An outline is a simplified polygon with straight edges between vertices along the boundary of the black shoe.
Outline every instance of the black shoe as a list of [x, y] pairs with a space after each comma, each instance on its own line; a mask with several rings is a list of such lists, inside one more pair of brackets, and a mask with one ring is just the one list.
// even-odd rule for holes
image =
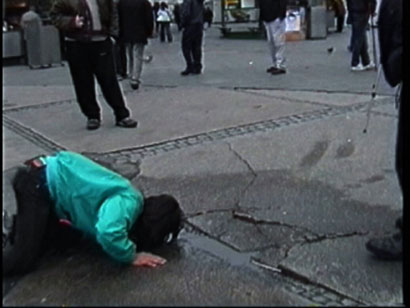
[[130, 83], [132, 89], [137, 90], [139, 88], [139, 84], [140, 84], [138, 81], [134, 80], [133, 79]]
[[116, 122], [116, 126], [122, 127], [125, 128], [135, 128], [137, 126], [138, 122], [128, 117], [126, 118], [125, 118]]
[[95, 130], [99, 128], [101, 123], [99, 119], [88, 119], [87, 124], [87, 129], [90, 130]]
[[277, 70], [277, 68], [273, 66], [271, 67], [269, 67], [266, 71], [267, 73], [271, 73], [276, 70]]
[[272, 76], [273, 75], [284, 74], [286, 73], [286, 70], [282, 68], [275, 68], [275, 69], [271, 71]]
[[186, 76], [192, 73], [192, 71], [188, 69], [186, 69], [180, 73], [182, 76]]
[[393, 235], [381, 238], [370, 239], [366, 244], [366, 248], [372, 253], [379, 259], [386, 260], [401, 260], [402, 258], [403, 246], [402, 233], [400, 232]]
[[197, 69], [195, 70], [194, 70], [190, 73], [196, 75], [202, 74], [201, 73], [201, 69]]

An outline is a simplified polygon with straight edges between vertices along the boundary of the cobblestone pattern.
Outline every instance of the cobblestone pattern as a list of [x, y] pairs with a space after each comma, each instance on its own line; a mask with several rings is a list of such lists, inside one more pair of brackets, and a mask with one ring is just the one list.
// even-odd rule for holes
[[[289, 126], [293, 126], [312, 121], [319, 120], [354, 112], [367, 112], [367, 101], [353, 106], [329, 107], [320, 110], [316, 110], [288, 116], [227, 128], [176, 139], [154, 144], [138, 147], [111, 151], [104, 153], [110, 157], [121, 155], [125, 155], [129, 157], [133, 160], [137, 160], [163, 153], [209, 142], [212, 142], [229, 138], [257, 133], [263, 133]], [[8, 114], [14, 112], [30, 109], [46, 108], [52, 105], [66, 103], [73, 103], [72, 99], [67, 101], [47, 103], [42, 105], [28, 106], [21, 107], [8, 110], [3, 113], [3, 122], [6, 127], [25, 138], [48, 151], [62, 150], [64, 147], [55, 143], [51, 140], [11, 119]], [[374, 102], [374, 107], [391, 103], [391, 99], [387, 99]]]
[[[319, 110], [312, 111], [294, 115], [284, 116], [279, 118], [252, 123], [213, 131], [176, 139], [154, 144], [139, 147], [106, 152], [107, 155], [127, 155], [135, 160], [141, 159], [170, 151], [182, 149], [192, 146], [239, 136], [268, 132], [289, 126], [294, 126], [309, 122], [347, 114], [355, 112], [366, 112], [369, 103], [365, 102], [351, 106], [335, 107], [330, 107]], [[389, 104], [391, 100], [388, 99], [375, 102], [373, 107]]]

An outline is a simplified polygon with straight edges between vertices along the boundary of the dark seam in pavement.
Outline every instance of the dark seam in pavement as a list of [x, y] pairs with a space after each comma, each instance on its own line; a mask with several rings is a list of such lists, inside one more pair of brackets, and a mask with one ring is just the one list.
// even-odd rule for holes
[[11, 119], [4, 115], [3, 116], [3, 125], [17, 134], [23, 137], [27, 140], [31, 142], [35, 145], [40, 147], [48, 151], [52, 151], [52, 152], [61, 150], [65, 150], [65, 148], [30, 128], [23, 125]]
[[307, 238], [305, 235], [305, 243], [302, 243], [301, 246], [309, 244], [316, 243], [327, 240], [331, 240], [335, 239], [351, 237], [356, 236], [364, 236], [370, 233], [368, 232], [363, 232], [353, 231], [355, 232], [345, 233], [334, 233], [318, 235], [314, 235], [314, 238]]
[[[244, 90], [272, 90], [287, 91], [292, 92], [290, 91], [299, 92], [305, 92], [320, 93], [333, 94], [337, 93], [346, 94], [367, 95], [371, 96], [371, 90], [367, 91], [359, 91], [341, 92], [338, 90], [315, 90], [302, 88], [290, 89], [286, 89], [282, 87], [277, 88], [273, 87], [253, 87], [237, 86], [234, 86], [230, 87], [218, 87], [222, 89]], [[394, 97], [395, 95], [396, 94], [392, 94], [386, 93], [387, 94], [379, 93], [376, 95], [381, 96], [390, 96]]]
[[365, 305], [367, 303], [365, 303], [340, 292], [331, 288], [326, 285], [317, 282], [312, 280], [307, 277], [302, 275], [287, 268], [279, 264], [277, 268], [281, 270], [281, 274], [295, 280], [318, 287], [319, 288], [338, 295], [359, 304]]
[[290, 228], [290, 229], [311, 234], [315, 236], [319, 236], [310, 230], [306, 228], [298, 226], [296, 226], [281, 222], [277, 221], [270, 221], [258, 219], [247, 213], [243, 213], [235, 211], [233, 213], [233, 218], [235, 218], [249, 223], [256, 224], [264, 224], [281, 226]]
[[194, 213], [188, 214], [187, 213], [186, 218], [191, 218], [199, 216], [204, 215], [211, 213], [222, 212], [231, 212], [234, 210], [232, 209], [212, 209], [208, 210], [200, 211]]

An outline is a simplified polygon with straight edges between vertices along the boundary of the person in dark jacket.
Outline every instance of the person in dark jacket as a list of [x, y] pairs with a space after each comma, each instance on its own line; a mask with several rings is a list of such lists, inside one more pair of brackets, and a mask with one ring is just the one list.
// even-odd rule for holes
[[200, 74], [203, 68], [202, 59], [203, 26], [204, 5], [203, 0], [184, 0], [181, 6], [181, 25], [183, 29], [182, 38], [182, 50], [186, 65], [186, 69], [180, 73], [184, 76], [191, 74]]
[[213, 13], [211, 9], [207, 6], [205, 9], [204, 14], [204, 23], [206, 24], [206, 28], [210, 28], [213, 20]]
[[343, 0], [330, 0], [328, 3], [330, 7], [331, 7], [335, 14], [336, 20], [336, 32], [337, 32], [341, 33], [343, 30], [345, 20], [346, 10], [344, 5]]
[[127, 63], [127, 75], [130, 79], [130, 84], [133, 89], [138, 89], [141, 82], [141, 76], [144, 59], [144, 49], [148, 42], [148, 38], [152, 36], [153, 29], [152, 6], [148, 0], [119, 0], [118, 6], [119, 22], [119, 35], [120, 39], [124, 44], [126, 49]]
[[[9, 176], [13, 179], [4, 179], [14, 192], [17, 205], [17, 214], [12, 217], [3, 211], [3, 249], [3, 275], [7, 275], [27, 272], [34, 267], [43, 249], [43, 244], [49, 244], [49, 238], [58, 234], [65, 235], [74, 233], [78, 240], [94, 240], [111, 259], [123, 265], [156, 267], [165, 263], [165, 259], [147, 252], [177, 237], [182, 225], [182, 211], [176, 199], [169, 195], [163, 195], [144, 197], [141, 191], [133, 187], [129, 180], [80, 154], [67, 151], [60, 151], [50, 155], [37, 157], [26, 162], [26, 166], [20, 166]], [[54, 239], [64, 243], [66, 236]], [[66, 232], [61, 231], [65, 228]]]
[[118, 14], [113, 0], [55, 0], [52, 5], [50, 15], [52, 22], [65, 35], [66, 54], [78, 102], [83, 113], [87, 118], [87, 129], [91, 130], [100, 128], [101, 118], [101, 111], [96, 99], [94, 76], [100, 85], [104, 98], [113, 110], [116, 120], [116, 125], [120, 127], [133, 128], [137, 126], [137, 122], [130, 118], [130, 112], [126, 106], [116, 75], [114, 59], [112, 37], [118, 37]]
[[286, 73], [285, 61], [286, 61], [284, 54], [285, 50], [285, 38], [286, 22], [285, 18], [286, 16], [287, 0], [259, 0], [260, 14], [260, 19], [263, 23], [265, 27], [268, 43], [273, 65], [267, 69], [267, 72], [276, 75]]
[[368, 25], [370, 15], [374, 15], [376, 7], [376, 0], [347, 0], [347, 5], [348, 13], [352, 28], [351, 47], [352, 51], [351, 64], [351, 70], [354, 72], [358, 71], [371, 70], [375, 68], [375, 64], [371, 60], [368, 51], [368, 43], [366, 30]]
[[[402, 11], [403, 5], [402, 0], [382, 0], [379, 11], [378, 25], [380, 53], [381, 63], [386, 81], [393, 87], [399, 86], [400, 96], [398, 116], [398, 123], [396, 147], [396, 169], [402, 194], [404, 195], [403, 180], [403, 157], [404, 135], [403, 108], [403, 100], [405, 88], [403, 85], [402, 62], [403, 53], [402, 26]], [[401, 216], [396, 222], [396, 227], [400, 230], [393, 235], [369, 240], [366, 244], [367, 249], [380, 259], [398, 260], [403, 258], [403, 220]]]

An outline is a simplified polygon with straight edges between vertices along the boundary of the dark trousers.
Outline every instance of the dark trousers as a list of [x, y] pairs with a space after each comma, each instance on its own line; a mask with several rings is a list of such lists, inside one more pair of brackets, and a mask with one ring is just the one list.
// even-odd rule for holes
[[342, 32], [343, 30], [345, 18], [345, 15], [340, 15], [336, 16], [336, 25], [337, 23], [336, 31], [338, 32]]
[[367, 27], [369, 15], [366, 12], [365, 14], [351, 13], [352, 31], [352, 51], [351, 66], [357, 66], [361, 62], [363, 66], [370, 64], [370, 58], [368, 52], [368, 45], [366, 29]]
[[165, 36], [167, 37], [167, 41], [170, 42], [172, 42], [173, 38], [172, 37], [170, 26], [170, 22], [161, 22], [159, 23], [160, 31], [160, 41], [163, 42], [165, 41]]
[[189, 25], [184, 28], [182, 35], [182, 50], [186, 63], [186, 69], [192, 71], [201, 71], [202, 67], [202, 51], [203, 29], [203, 24], [198, 23], [196, 24]]
[[32, 170], [23, 168], [18, 171], [13, 181], [13, 186], [16, 197], [18, 209], [18, 214], [15, 220], [13, 240], [9, 248], [3, 249], [3, 274], [10, 274], [25, 273], [33, 268], [42, 250], [44, 236], [46, 232], [52, 206], [48, 193], [48, 189], [46, 183], [45, 167]]
[[82, 113], [89, 119], [101, 119], [101, 111], [96, 99], [96, 93], [94, 77], [97, 79], [104, 97], [107, 102], [113, 110], [117, 122], [131, 115], [125, 104], [118, 81], [116, 76], [113, 52], [113, 45], [110, 39], [104, 41], [92, 42], [88, 42], [66, 41], [67, 58], [78, 102]]
[[127, 64], [126, 51], [124, 43], [119, 40], [118, 39], [114, 45], [114, 47], [115, 65], [117, 74], [123, 76], [121, 77], [125, 77], [127, 72], [126, 68]]
[[70, 227], [60, 224], [55, 214], [53, 202], [51, 201], [48, 188], [46, 183], [46, 165], [37, 169], [23, 168], [19, 169], [12, 183], [16, 198], [17, 204], [17, 216], [15, 217], [13, 230], [11, 238], [6, 246], [3, 245], [3, 274], [7, 275], [22, 274], [32, 270], [35, 266], [40, 256], [49, 248], [64, 249], [78, 243], [82, 236], [81, 232]]

